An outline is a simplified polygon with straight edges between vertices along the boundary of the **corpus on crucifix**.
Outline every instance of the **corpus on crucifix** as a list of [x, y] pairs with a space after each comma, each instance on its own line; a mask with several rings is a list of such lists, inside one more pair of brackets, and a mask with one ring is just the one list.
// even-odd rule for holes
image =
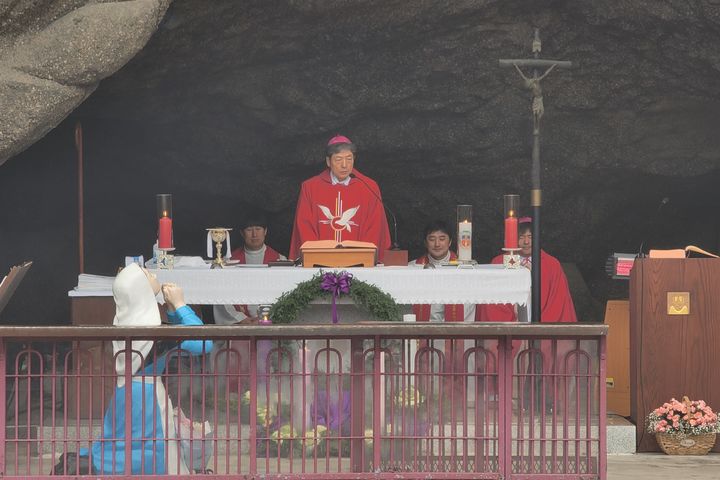
[[[532, 97], [531, 111], [533, 123], [532, 178], [531, 203], [533, 220], [532, 243], [532, 259], [541, 259], [540, 229], [541, 221], [540, 211], [542, 202], [540, 174], [541, 170], [540, 155], [540, 120], [544, 113], [543, 95], [540, 82], [544, 79], [556, 68], [570, 68], [573, 63], [566, 61], [540, 59], [541, 43], [538, 29], [536, 29], [532, 46], [533, 58], [527, 59], [499, 59], [500, 67], [510, 67], [515, 69], [523, 79], [524, 87], [531, 91]], [[541, 261], [534, 261], [532, 269], [531, 322], [541, 322]]]

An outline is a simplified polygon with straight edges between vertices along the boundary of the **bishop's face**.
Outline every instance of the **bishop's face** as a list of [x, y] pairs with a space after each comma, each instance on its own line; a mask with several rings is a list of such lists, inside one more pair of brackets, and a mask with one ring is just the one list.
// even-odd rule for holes
[[428, 254], [437, 260], [444, 258], [447, 254], [450, 248], [451, 240], [448, 234], [440, 230], [428, 234], [425, 239], [425, 244]]
[[330, 157], [326, 157], [326, 163], [335, 177], [340, 181], [344, 181], [349, 176], [353, 169], [354, 159], [354, 154], [349, 150], [343, 150], [334, 154]]

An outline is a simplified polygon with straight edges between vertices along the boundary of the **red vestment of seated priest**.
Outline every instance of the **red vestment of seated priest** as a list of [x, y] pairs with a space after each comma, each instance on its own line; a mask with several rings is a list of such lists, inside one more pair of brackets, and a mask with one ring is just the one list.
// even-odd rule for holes
[[[444, 320], [447, 322], [461, 322], [465, 320], [464, 304], [446, 304], [444, 307]], [[431, 305], [427, 304], [417, 304], [412, 306], [413, 313], [416, 315], [416, 321], [429, 321], [431, 313]], [[425, 265], [429, 263], [428, 255], [426, 254], [415, 260], [415, 265]], [[449, 261], [457, 261], [457, 256], [454, 252], [450, 251]]]
[[[265, 251], [263, 258], [263, 264], [267, 264], [271, 262], [275, 262], [284, 258], [280, 253], [276, 251], [268, 245], [264, 245]], [[232, 252], [231, 259], [238, 260], [242, 264], [246, 264], [246, 257], [245, 248], [241, 247], [233, 250]], [[254, 316], [250, 312], [247, 305], [240, 305], [236, 304], [234, 306], [236, 310], [243, 313], [248, 317]]]
[[[541, 321], [549, 323], [554, 322], [577, 322], [576, 314], [565, 274], [559, 261], [541, 249]], [[515, 310], [509, 303], [502, 305], [479, 305], [476, 309], [476, 320], [497, 322], [512, 321], [517, 321]], [[503, 255], [497, 255], [490, 263], [497, 264], [503, 264]]]

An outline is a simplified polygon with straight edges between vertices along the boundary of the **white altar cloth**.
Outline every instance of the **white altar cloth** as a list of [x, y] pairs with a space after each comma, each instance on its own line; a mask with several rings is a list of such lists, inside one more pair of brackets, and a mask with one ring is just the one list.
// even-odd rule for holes
[[[524, 305], [529, 301], [531, 276], [528, 269], [511, 270], [495, 265], [479, 265], [472, 268], [450, 268], [425, 269], [414, 267], [384, 267], [347, 269], [355, 278], [374, 285], [391, 295], [398, 304], [448, 304], [474, 303], [478, 304], [507, 303]], [[250, 268], [235, 268], [222, 269], [180, 270], [153, 270], [161, 283], [174, 282], [183, 288], [186, 302], [190, 304], [273, 304], [282, 293], [293, 290], [298, 283], [310, 279], [319, 269], [288, 267]]]
[[[464, 303], [479, 304], [505, 303], [526, 305], [530, 295], [531, 274], [527, 269], [505, 269], [500, 265], [477, 265], [472, 268], [459, 268], [445, 267], [433, 269], [424, 269], [410, 266], [404, 267], [351, 268], [346, 270], [359, 280], [375, 285], [392, 296], [398, 304], [460, 304]], [[186, 302], [193, 305], [244, 304], [273, 304], [282, 293], [293, 290], [298, 283], [309, 279], [321, 269], [289, 267], [267, 267], [261, 268], [232, 267], [223, 269], [195, 269], [151, 270], [161, 283], [174, 282], [183, 288]], [[112, 291], [77, 288], [69, 292], [69, 296], [112, 296]]]

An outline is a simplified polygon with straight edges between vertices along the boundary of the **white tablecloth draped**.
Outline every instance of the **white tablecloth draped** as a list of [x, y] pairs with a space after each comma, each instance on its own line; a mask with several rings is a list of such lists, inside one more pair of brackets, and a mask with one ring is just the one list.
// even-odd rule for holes
[[[434, 269], [425, 269], [413, 267], [384, 267], [347, 269], [355, 278], [374, 285], [391, 295], [399, 304], [448, 304], [473, 303], [480, 304], [507, 303], [524, 305], [529, 301], [531, 276], [526, 268], [511, 270], [495, 265], [478, 265], [473, 268], [458, 268], [446, 267]], [[224, 269], [192, 269], [152, 270], [162, 283], [173, 282], [181, 286], [185, 293], [186, 302], [190, 304], [271, 304], [283, 293], [293, 290], [298, 283], [310, 279], [319, 269], [288, 267], [254, 268], [232, 267]]]

